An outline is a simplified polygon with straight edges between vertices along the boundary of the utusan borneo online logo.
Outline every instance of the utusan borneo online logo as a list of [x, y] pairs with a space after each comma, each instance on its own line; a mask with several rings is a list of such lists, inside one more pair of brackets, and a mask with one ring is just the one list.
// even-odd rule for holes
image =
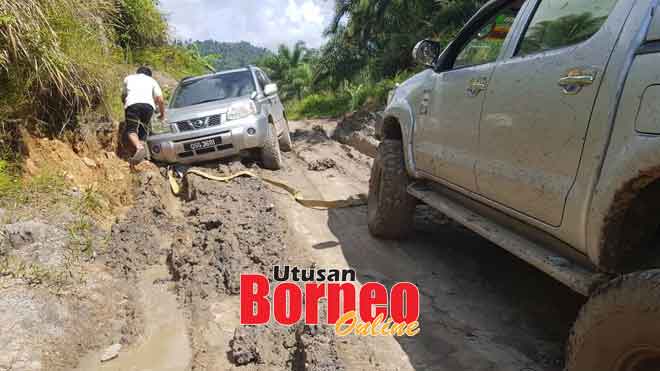
[[311, 325], [325, 324], [334, 326], [337, 336], [343, 336], [353, 334], [361, 336], [416, 336], [419, 332], [420, 295], [418, 287], [410, 282], [398, 282], [389, 289], [380, 283], [370, 282], [363, 284], [357, 283], [355, 270], [323, 269], [304, 269], [288, 266], [274, 266], [272, 272], [272, 280], [262, 274], [242, 274], [240, 282], [240, 301], [241, 325], [265, 325], [273, 321], [284, 326], [290, 326], [302, 322]]

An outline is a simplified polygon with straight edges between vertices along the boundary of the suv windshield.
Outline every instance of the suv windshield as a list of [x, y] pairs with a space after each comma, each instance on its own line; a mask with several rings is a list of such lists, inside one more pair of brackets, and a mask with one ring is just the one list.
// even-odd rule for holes
[[170, 105], [171, 108], [178, 108], [231, 98], [247, 96], [253, 93], [255, 89], [254, 81], [252, 75], [249, 71], [241, 71], [211, 76], [197, 80], [182, 82], [176, 91], [174, 96]]

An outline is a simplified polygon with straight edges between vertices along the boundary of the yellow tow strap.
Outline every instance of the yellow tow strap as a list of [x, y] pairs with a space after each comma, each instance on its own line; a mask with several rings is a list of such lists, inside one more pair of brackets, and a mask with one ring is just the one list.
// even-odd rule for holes
[[[299, 191], [285, 183], [266, 177], [257, 175], [249, 171], [243, 171], [227, 176], [215, 176], [196, 169], [190, 169], [185, 172], [184, 177], [193, 174], [204, 178], [210, 180], [222, 182], [229, 182], [240, 177], [249, 177], [261, 180], [286, 191], [296, 202], [305, 207], [319, 209], [332, 209], [356, 207], [366, 205], [367, 201], [367, 197], [364, 193], [356, 196], [341, 200], [334, 200], [330, 201], [322, 200], [314, 200], [306, 199]], [[180, 195], [181, 188], [175, 177], [174, 172], [171, 167], [168, 171], [168, 177], [172, 192], [176, 195]]]

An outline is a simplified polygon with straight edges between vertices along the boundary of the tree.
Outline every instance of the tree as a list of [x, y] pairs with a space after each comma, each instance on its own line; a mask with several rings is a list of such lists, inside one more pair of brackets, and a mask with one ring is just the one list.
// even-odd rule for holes
[[569, 45], [573, 45], [586, 40], [599, 30], [607, 17], [595, 17], [589, 12], [576, 15], [568, 15], [552, 20], [542, 21], [532, 26], [522, 42], [521, 49], [522, 53], [527, 54], [543, 50], [553, 49]]
[[312, 85], [313, 79], [313, 67], [316, 53], [308, 49], [303, 41], [298, 41], [292, 48], [283, 44], [279, 46], [277, 54], [267, 56], [258, 63], [267, 71], [271, 78], [279, 83], [281, 92], [285, 100], [294, 97], [302, 99], [303, 95], [309, 91]]
[[[341, 70], [345, 78], [351, 78], [368, 66], [374, 80], [395, 75], [400, 71], [414, 67], [411, 51], [417, 41], [426, 38], [431, 38], [446, 44], [474, 13], [484, 4], [486, 0], [336, 0], [334, 18], [326, 32], [331, 38], [320, 59], [327, 64], [320, 74], [328, 78], [332, 76], [328, 71]], [[348, 71], [345, 65], [351, 66]], [[351, 49], [351, 53], [343, 52]]]

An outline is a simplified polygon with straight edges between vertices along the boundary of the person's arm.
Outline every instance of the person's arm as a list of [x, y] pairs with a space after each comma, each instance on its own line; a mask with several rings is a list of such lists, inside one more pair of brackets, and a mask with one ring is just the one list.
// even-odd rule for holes
[[163, 121], [165, 120], [165, 105], [164, 100], [162, 96], [160, 96], [155, 98], [155, 101], [159, 109], [160, 114], [159, 117], [160, 120]]
[[154, 80], [154, 84], [153, 93], [154, 100], [158, 108], [160, 113], [159, 118], [162, 121], [166, 120], [165, 119], [165, 104], [162, 91], [158, 83]]

